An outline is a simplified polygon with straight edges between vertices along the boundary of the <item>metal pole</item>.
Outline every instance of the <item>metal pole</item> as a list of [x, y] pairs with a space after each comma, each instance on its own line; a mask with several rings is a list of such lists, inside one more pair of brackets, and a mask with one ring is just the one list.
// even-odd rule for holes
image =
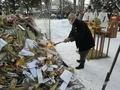
[[113, 69], [118, 57], [120, 50], [120, 44], [119, 46], [115, 56], [114, 60], [111, 66], [110, 70], [107, 74], [103, 85], [102, 90], [105, 90], [106, 86], [108, 82]]
[[108, 42], [107, 47], [106, 56], [108, 56], [108, 54], [110, 43], [110, 39], [112, 38], [108, 37]]
[[51, 41], [51, 30], [50, 27], [51, 29], [50, 25], [50, 21], [51, 9], [51, 4], [52, 0], [49, 0], [49, 35], [48, 33], [49, 37], [49, 41]]

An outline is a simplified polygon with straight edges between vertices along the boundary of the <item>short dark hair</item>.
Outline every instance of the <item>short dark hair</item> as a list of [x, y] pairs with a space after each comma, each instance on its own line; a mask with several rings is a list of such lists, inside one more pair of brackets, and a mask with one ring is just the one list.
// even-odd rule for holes
[[87, 9], [92, 9], [90, 5], [89, 5]]
[[105, 6], [103, 6], [102, 9], [107, 9], [107, 7]]

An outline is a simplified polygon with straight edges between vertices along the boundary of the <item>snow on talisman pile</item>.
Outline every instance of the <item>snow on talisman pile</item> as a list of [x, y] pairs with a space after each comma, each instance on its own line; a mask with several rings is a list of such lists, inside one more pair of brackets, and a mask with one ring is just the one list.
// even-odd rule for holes
[[0, 19], [0, 89], [3, 90], [74, 90], [83, 90], [84, 86], [74, 77], [74, 69], [70, 66], [67, 65], [61, 58], [58, 53], [55, 49], [53, 43], [48, 41], [45, 37], [36, 27], [37, 27], [33, 19], [25, 15], [16, 15], [12, 14], [12, 15], [1, 16]]

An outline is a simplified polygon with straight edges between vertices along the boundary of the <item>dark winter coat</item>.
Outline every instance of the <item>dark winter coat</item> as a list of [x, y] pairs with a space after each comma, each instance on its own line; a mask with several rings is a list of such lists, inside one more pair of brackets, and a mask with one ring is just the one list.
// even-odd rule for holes
[[79, 51], [84, 51], [88, 50], [93, 47], [94, 47], [95, 43], [94, 42], [93, 36], [92, 36], [91, 32], [85, 22], [81, 20], [75, 19], [75, 20], [72, 26], [72, 29], [68, 37], [68, 39], [69, 37], [71, 41], [75, 41], [77, 49], [78, 47], [79, 49]]

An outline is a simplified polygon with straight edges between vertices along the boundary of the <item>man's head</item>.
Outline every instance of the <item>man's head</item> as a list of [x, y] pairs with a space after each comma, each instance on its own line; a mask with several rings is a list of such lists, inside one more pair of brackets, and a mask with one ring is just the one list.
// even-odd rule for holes
[[91, 6], [88, 6], [87, 11], [90, 12], [91, 12], [91, 8], [92, 10]]
[[70, 24], [73, 24], [74, 20], [77, 18], [75, 14], [74, 13], [70, 13], [68, 16], [68, 21], [69, 19]]
[[106, 12], [107, 11], [107, 7], [105, 6], [103, 6], [102, 9], [103, 12]]

